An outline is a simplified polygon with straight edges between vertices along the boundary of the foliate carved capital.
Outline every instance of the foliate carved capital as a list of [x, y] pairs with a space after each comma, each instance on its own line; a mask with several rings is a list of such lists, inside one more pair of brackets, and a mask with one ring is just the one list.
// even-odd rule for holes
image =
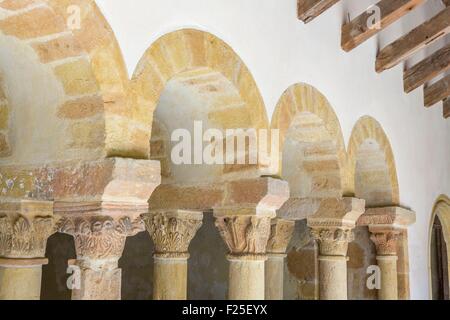
[[145, 230], [142, 220], [139, 218], [133, 220], [127, 216], [121, 217], [116, 219], [110, 216], [65, 216], [58, 222], [58, 230], [63, 233], [69, 234], [74, 237], [77, 256], [78, 260], [119, 259], [121, 256], [124, 248], [126, 237], [134, 235]]
[[182, 211], [149, 213], [142, 215], [142, 218], [155, 246], [155, 252], [154, 256], [160, 258], [189, 258], [188, 248], [191, 241], [202, 224], [203, 214], [199, 212]]
[[288, 245], [291, 239], [294, 229], [295, 225], [294, 221], [279, 219], [273, 219], [272, 221], [270, 234], [267, 246], [267, 253], [285, 254]]
[[45, 256], [46, 243], [49, 236], [56, 232], [55, 223], [53, 216], [39, 216], [29, 217], [19, 214], [13, 214], [11, 215], [4, 215], [0, 216], [0, 257], [13, 258], [39, 258]]
[[224, 216], [216, 217], [216, 226], [229, 249], [231, 258], [252, 259], [261, 259], [265, 258], [266, 251], [271, 229], [271, 218], [266, 216]]
[[352, 230], [347, 228], [312, 228], [311, 233], [314, 239], [319, 242], [320, 254], [326, 256], [346, 256], [348, 247], [348, 243], [354, 240], [354, 235]]
[[371, 234], [370, 238], [375, 245], [377, 251], [377, 255], [386, 256], [393, 256], [397, 255], [397, 242], [399, 238], [400, 234], [400, 230], [378, 230], [370, 230]]

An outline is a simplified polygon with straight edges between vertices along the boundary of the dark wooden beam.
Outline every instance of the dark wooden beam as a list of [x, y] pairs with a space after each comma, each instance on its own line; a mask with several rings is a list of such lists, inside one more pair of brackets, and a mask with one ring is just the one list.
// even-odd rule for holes
[[348, 52], [355, 48], [405, 15], [421, 4], [425, 2], [425, 0], [382, 0], [375, 5], [380, 9], [380, 24], [378, 28], [369, 26], [369, 22], [373, 19], [374, 12], [369, 10], [366, 11], [350, 22], [343, 25], [341, 43], [343, 49]]
[[450, 118], [450, 97], [446, 99], [443, 102], [443, 115], [445, 119], [446, 119]]
[[418, 63], [409, 69], [405, 71], [404, 76], [404, 90], [408, 93], [424, 84], [437, 76], [442, 73], [450, 69], [450, 44], [437, 51], [429, 57]]
[[331, 7], [336, 4], [339, 0], [298, 0], [297, 5], [298, 3], [298, 18], [305, 23], [307, 23], [311, 21], [317, 17]]
[[425, 105], [426, 107], [430, 107], [434, 105], [440, 101], [445, 99], [449, 97], [450, 95], [450, 75], [447, 75], [447, 76], [430, 86], [425, 88], [424, 91], [424, 99]]
[[376, 71], [381, 72], [391, 68], [403, 61], [416, 52], [422, 49], [429, 44], [444, 36], [450, 32], [450, 7], [448, 7], [435, 16], [396, 41], [389, 45], [379, 52], [376, 63]]

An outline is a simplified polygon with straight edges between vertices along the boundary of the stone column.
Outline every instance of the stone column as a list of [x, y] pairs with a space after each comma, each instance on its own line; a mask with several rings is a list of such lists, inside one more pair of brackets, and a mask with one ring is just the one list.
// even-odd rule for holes
[[203, 213], [194, 211], [174, 210], [173, 211], [153, 212], [142, 215], [147, 230], [153, 240], [155, 246], [154, 261], [154, 265], [153, 300], [187, 300], [187, 263], [189, 256], [188, 248], [191, 241], [202, 224]]
[[381, 282], [377, 297], [381, 300], [399, 300], [398, 285], [398, 262], [408, 265], [407, 261], [399, 261], [399, 256], [398, 252], [400, 235], [404, 229], [415, 221], [415, 214], [411, 211], [398, 207], [381, 207], [379, 208], [368, 208], [365, 214], [360, 217], [358, 221], [358, 225], [363, 226], [368, 226], [371, 235], [371, 239], [375, 244], [377, 253], [376, 260], [381, 272], [380, 277]]
[[264, 270], [264, 264], [267, 258], [266, 253], [266, 248], [270, 234], [270, 225], [271, 217], [267, 216], [255, 216], [245, 215], [243, 216], [228, 216], [216, 217], [216, 225], [223, 239], [227, 245], [230, 253], [227, 257], [230, 263], [229, 270], [229, 284], [228, 295], [230, 300], [264, 300], [265, 291], [264, 284], [265, 275]]
[[125, 245], [126, 237], [134, 235], [145, 230], [144, 226], [140, 218], [134, 218], [127, 216], [83, 215], [66, 215], [59, 221], [59, 232], [70, 234], [74, 237], [77, 259], [68, 263], [73, 271], [72, 280], [72, 300], [121, 300], [121, 270], [118, 266], [118, 261], [122, 254]]
[[267, 247], [267, 260], [265, 264], [265, 300], [283, 300], [284, 268], [284, 261], [286, 256], [286, 250], [292, 236], [296, 222], [277, 218], [272, 220], [271, 230]]
[[313, 215], [307, 218], [308, 225], [311, 229], [312, 236], [315, 238], [319, 245], [319, 295], [321, 300], [347, 300], [347, 257], [348, 243], [353, 241], [353, 229], [359, 216], [363, 214], [364, 210], [365, 201], [360, 199], [352, 198], [348, 198], [338, 199], [333, 198], [323, 200], [317, 212]]
[[288, 183], [282, 180], [269, 177], [259, 178], [234, 181], [226, 183], [224, 192], [225, 197], [220, 207], [214, 208], [215, 223], [221, 236], [230, 251], [227, 257], [230, 263], [229, 268], [229, 281], [228, 296], [230, 300], [265, 300], [265, 262], [267, 258], [266, 251], [271, 229], [271, 220], [276, 216], [276, 212], [289, 197]]
[[49, 236], [55, 232], [55, 224], [53, 216], [53, 209], [52, 202], [36, 201], [22, 201], [12, 204], [2, 204], [0, 211], [0, 300], [40, 300], [42, 267], [49, 262], [45, 257], [46, 244]]
[[399, 237], [400, 231], [398, 230], [381, 227], [369, 227], [369, 231], [371, 232], [371, 240], [375, 243], [377, 254], [376, 258], [381, 274], [381, 286], [378, 292], [379, 300], [398, 300], [397, 262], [398, 258], [397, 253], [397, 241]]

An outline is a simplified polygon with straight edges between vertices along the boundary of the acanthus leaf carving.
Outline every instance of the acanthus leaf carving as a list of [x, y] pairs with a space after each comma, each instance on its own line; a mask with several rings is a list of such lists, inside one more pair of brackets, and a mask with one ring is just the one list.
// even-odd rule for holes
[[20, 215], [4, 215], [0, 217], [0, 256], [8, 258], [40, 258], [45, 256], [45, 252], [47, 240], [55, 231], [56, 233], [54, 217], [50, 216], [42, 216], [28, 217], [18, 214]]
[[154, 213], [142, 215], [142, 218], [149, 233], [155, 245], [155, 256], [163, 258], [185, 258], [189, 257], [188, 248], [191, 241], [202, 225], [202, 214], [196, 213], [191, 215], [187, 214], [176, 214]]
[[320, 251], [321, 255], [329, 255], [333, 256], [336, 255], [340, 255], [345, 256], [347, 253], [348, 243], [354, 240], [354, 235], [352, 230], [347, 228], [312, 228], [311, 233], [314, 239], [319, 242]]

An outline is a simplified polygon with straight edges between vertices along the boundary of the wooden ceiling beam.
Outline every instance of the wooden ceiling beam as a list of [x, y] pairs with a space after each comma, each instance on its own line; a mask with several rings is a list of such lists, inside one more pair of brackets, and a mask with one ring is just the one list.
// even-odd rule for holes
[[450, 97], [450, 75], [447, 75], [447, 76], [433, 84], [428, 87], [424, 88], [424, 102], [426, 107], [430, 107], [434, 105], [440, 101]]
[[389, 69], [395, 66], [406, 59], [413, 54], [433, 42], [449, 33], [450, 33], [450, 7], [448, 7], [426, 22], [416, 28], [404, 36], [389, 45], [379, 52], [376, 63], [376, 71], [379, 72]]
[[404, 72], [404, 89], [406, 93], [410, 92], [436, 77], [440, 74], [450, 70], [450, 44], [437, 51], [429, 57], [418, 63], [409, 69]]
[[366, 11], [350, 22], [343, 25], [342, 28], [342, 32], [341, 45], [344, 50], [348, 52], [355, 48], [396, 21], [417, 7], [425, 2], [425, 0], [383, 0], [375, 4], [373, 8], [379, 7], [380, 20], [378, 26], [372, 25], [371, 24], [375, 18], [375, 11], [369, 10]]
[[445, 119], [446, 119], [450, 118], [450, 97], [448, 98], [446, 98], [443, 102], [443, 115]]
[[307, 23], [311, 21], [317, 17], [331, 7], [336, 4], [340, 0], [298, 0], [297, 4], [298, 6], [298, 18], [305, 23]]

